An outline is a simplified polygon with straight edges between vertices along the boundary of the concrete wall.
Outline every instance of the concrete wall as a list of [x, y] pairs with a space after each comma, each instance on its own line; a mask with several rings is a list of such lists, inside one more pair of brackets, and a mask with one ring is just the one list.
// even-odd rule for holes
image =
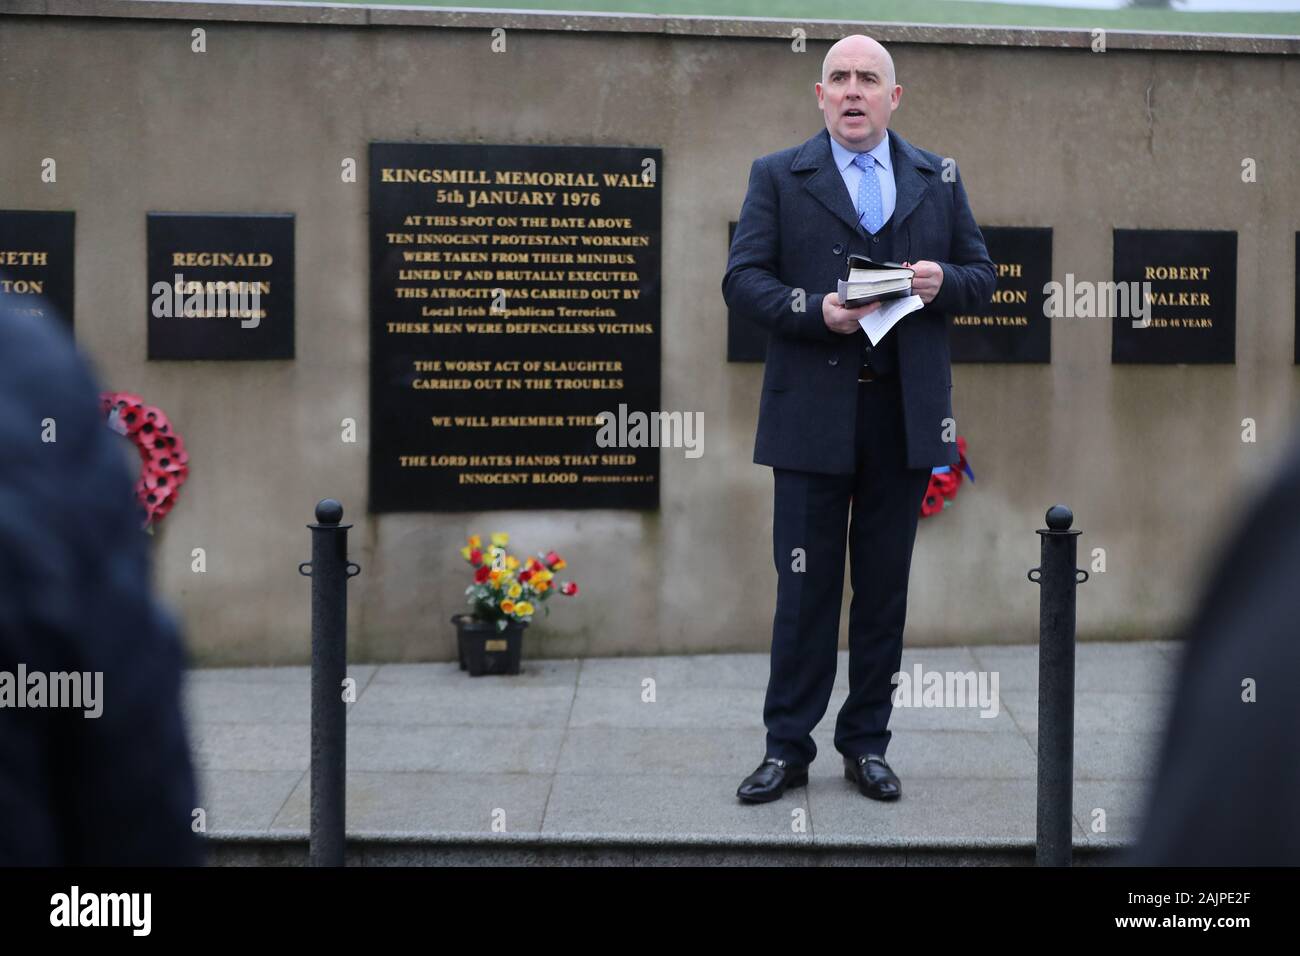
[[[771, 470], [750, 463], [762, 367], [725, 363], [725, 308], [720, 295], [728, 223], [738, 212], [753, 157], [802, 141], [822, 125], [812, 90], [828, 40], [814, 32], [805, 55], [790, 51], [789, 25], [735, 24], [708, 35], [640, 29], [512, 29], [507, 54], [491, 55], [486, 26], [458, 30], [429, 12], [404, 27], [325, 10], [326, 24], [233, 21], [173, 7], [175, 17], [0, 16], [0, 208], [76, 210], [77, 335], [110, 388], [137, 391], [166, 410], [188, 443], [194, 470], [156, 544], [158, 587], [185, 620], [191, 649], [201, 663], [304, 662], [309, 654], [309, 581], [299, 576], [315, 500], [332, 495], [346, 503], [360, 575], [350, 585], [353, 660], [446, 660], [455, 656], [448, 616], [462, 609], [465, 567], [456, 550], [467, 533], [506, 530], [526, 548], [554, 547], [565, 556], [583, 591], [531, 630], [530, 657], [767, 649], [776, 582], [771, 556]], [[954, 365], [954, 409], [978, 478], [944, 515], [922, 520], [913, 565], [907, 636], [909, 645], [1034, 640], [1039, 590], [1024, 575], [1036, 563], [1044, 509], [1058, 500], [1075, 508], [1083, 555], [1104, 546], [1108, 568], [1080, 590], [1079, 633], [1085, 639], [1165, 637], [1179, 624], [1216, 538], [1278, 454], [1295, 418], [1294, 241], [1300, 197], [1294, 118], [1300, 110], [1300, 65], [1288, 40], [1263, 53], [1130, 49], [1113, 37], [1107, 54], [1088, 53], [1086, 37], [1005, 47], [1014, 37], [892, 27], [875, 32], [891, 46], [905, 93], [893, 125], [912, 142], [957, 159], [981, 224], [1054, 226], [1054, 277], [1110, 279], [1112, 227], [1236, 229], [1239, 233], [1237, 365], [1214, 367], [1111, 366], [1109, 319], [1055, 319], [1051, 366]], [[373, 140], [659, 145], [664, 149], [662, 407], [705, 412], [705, 456], [663, 450], [661, 513], [568, 511], [366, 516], [368, 405], [367, 144]], [[297, 219], [297, 357], [293, 362], [146, 362], [145, 357], [145, 213], [151, 211], [295, 212]], [[207, 54], [190, 52], [191, 18], [207, 18]], [[338, 422], [351, 416], [362, 425], [358, 444], [341, 443]], [[58, 183], [39, 182], [42, 158], [58, 159]], [[1258, 161], [1259, 183], [1240, 182], [1242, 157]], [[358, 183], [340, 182], [342, 158], [357, 158]], [[1259, 443], [1240, 441], [1244, 416], [1258, 421]], [[208, 572], [191, 572], [192, 548], [207, 549]]]

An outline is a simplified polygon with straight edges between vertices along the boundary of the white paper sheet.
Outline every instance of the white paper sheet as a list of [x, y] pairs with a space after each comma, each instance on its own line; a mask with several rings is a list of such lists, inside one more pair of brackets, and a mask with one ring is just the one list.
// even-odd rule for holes
[[924, 303], [917, 294], [906, 297], [882, 301], [881, 308], [859, 319], [860, 324], [873, 346], [877, 345], [887, 332], [904, 316], [923, 307]]

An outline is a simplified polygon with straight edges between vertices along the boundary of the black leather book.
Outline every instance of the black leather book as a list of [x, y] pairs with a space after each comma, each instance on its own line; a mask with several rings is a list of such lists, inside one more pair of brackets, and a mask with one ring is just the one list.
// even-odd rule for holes
[[876, 301], [906, 297], [912, 295], [912, 281], [914, 270], [895, 262], [878, 262], [865, 256], [849, 255], [846, 264], [846, 277], [839, 281], [837, 290], [841, 303], [848, 308], [854, 308]]

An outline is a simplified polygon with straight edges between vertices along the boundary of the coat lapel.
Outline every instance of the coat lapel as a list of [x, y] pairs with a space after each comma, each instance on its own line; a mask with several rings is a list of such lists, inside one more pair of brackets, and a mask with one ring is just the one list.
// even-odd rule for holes
[[[831, 212], [856, 231], [862, 232], [856, 210], [837, 167], [831, 150], [829, 133], [825, 128], [805, 142], [796, 154], [791, 166], [791, 172], [812, 172], [802, 178], [804, 188]], [[895, 209], [892, 218], [897, 235], [907, 218], [921, 202], [930, 187], [935, 170], [932, 164], [896, 132], [889, 130], [893, 158], [896, 193]]]
[[899, 230], [924, 197], [931, 185], [935, 171], [933, 165], [903, 138], [891, 130], [888, 134], [891, 138], [891, 154], [894, 160], [896, 199], [893, 217], [895, 230]]
[[829, 132], [824, 127], [820, 132], [804, 143], [796, 155], [791, 165], [791, 172], [813, 170], [812, 174], [802, 178], [803, 187], [830, 211], [854, 230], [859, 230], [858, 216], [835, 162], [830, 146]]

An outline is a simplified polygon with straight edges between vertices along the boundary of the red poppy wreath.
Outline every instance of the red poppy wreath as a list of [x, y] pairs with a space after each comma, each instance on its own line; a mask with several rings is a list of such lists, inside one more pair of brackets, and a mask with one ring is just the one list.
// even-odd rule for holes
[[929, 517], [942, 512], [953, 503], [965, 474], [974, 482], [974, 475], [966, 456], [966, 443], [964, 438], [959, 436], [957, 440], [959, 452], [959, 461], [955, 466], [934, 468], [921, 506], [921, 517]]
[[144, 527], [149, 530], [168, 514], [177, 501], [179, 490], [189, 475], [188, 455], [182, 439], [174, 430], [166, 415], [159, 408], [145, 404], [139, 396], [123, 392], [108, 392], [101, 396], [102, 406], [111, 428], [132, 441], [141, 457], [141, 475], [136, 484], [137, 497], [145, 512]]

